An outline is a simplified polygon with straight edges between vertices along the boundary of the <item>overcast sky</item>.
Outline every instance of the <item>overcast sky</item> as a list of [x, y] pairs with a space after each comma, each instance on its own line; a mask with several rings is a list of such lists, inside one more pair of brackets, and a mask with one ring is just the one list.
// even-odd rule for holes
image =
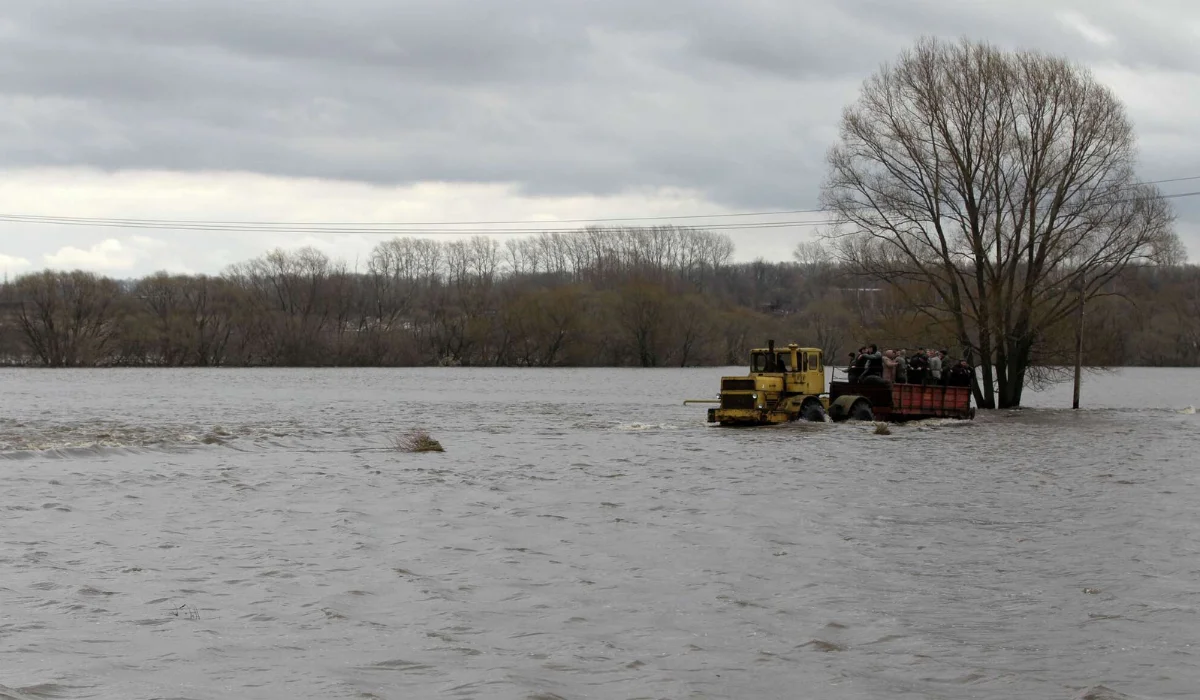
[[[1194, 122], [1200, 102], [1200, 4], [1172, 1], [756, 0], [4, 0], [0, 19], [0, 215], [225, 221], [336, 222], [518, 221], [686, 215], [814, 208], [838, 117], [865, 78], [922, 34], [990, 40], [1005, 47], [1045, 49], [1085, 63], [1125, 101], [1140, 136], [1142, 178], [1152, 180], [1200, 175], [1200, 142]], [[82, 268], [126, 278], [159, 270], [213, 273], [275, 247], [314, 246], [354, 264], [385, 236], [108, 228], [0, 222], [0, 266], [10, 275], [45, 267]], [[813, 226], [764, 230], [730, 230], [739, 259], [786, 259]], [[1199, 197], [1176, 199], [1180, 230], [1194, 262], [1200, 258]], [[1163, 185], [1168, 192], [1200, 191], [1199, 180]], [[747, 220], [820, 220], [821, 214], [795, 214]]]

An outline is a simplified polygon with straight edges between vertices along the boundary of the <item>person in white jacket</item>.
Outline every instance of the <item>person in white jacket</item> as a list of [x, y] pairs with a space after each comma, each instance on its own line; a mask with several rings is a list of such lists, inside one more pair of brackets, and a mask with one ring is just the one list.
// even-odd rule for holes
[[929, 374], [934, 384], [940, 384], [942, 375], [942, 352], [934, 350], [928, 350]]

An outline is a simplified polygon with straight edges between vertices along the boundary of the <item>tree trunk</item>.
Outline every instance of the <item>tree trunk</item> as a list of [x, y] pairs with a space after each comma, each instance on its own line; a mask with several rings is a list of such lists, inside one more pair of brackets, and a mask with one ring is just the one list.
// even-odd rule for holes
[[1072, 409], [1078, 409], [1080, 402], [1081, 375], [1083, 351], [1084, 302], [1082, 291], [1081, 289], [1076, 330], [1076, 337], [1075, 360], [1073, 382], [1073, 394]]
[[982, 395], [978, 385], [973, 382], [973, 391], [979, 408], [991, 409], [996, 407], [994, 366], [992, 358], [993, 352], [990, 334], [985, 330], [981, 330], [979, 338], [980, 352], [980, 363], [982, 375]]

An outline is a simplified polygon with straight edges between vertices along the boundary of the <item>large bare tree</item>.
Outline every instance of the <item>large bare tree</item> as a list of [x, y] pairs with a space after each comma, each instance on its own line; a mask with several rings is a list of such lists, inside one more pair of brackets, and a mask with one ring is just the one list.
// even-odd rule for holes
[[1067, 322], [1128, 265], [1179, 253], [1171, 208], [1155, 187], [1137, 181], [1134, 131], [1119, 100], [1084, 69], [1056, 57], [1030, 52], [1005, 52], [986, 44], [925, 39], [864, 82], [859, 98], [843, 112], [839, 143], [828, 153], [829, 175], [822, 192], [823, 205], [836, 212], [838, 224], [827, 232], [845, 264], [904, 293], [914, 307], [953, 335], [983, 375], [973, 390], [980, 407], [1019, 407], [1034, 351], [1049, 329]]
[[48, 270], [19, 277], [13, 284], [12, 296], [15, 301], [17, 319], [28, 348], [45, 365], [53, 367], [70, 367], [95, 365], [105, 361], [116, 330], [116, 310], [121, 291], [116, 282], [89, 272], [79, 271], [61, 272]]

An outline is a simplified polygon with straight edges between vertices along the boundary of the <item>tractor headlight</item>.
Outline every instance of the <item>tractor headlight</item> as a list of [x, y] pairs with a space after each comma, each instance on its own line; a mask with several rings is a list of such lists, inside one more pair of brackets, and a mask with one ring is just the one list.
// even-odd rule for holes
[[758, 398], [758, 397], [757, 393], [752, 394], [752, 400], [757, 400]]

